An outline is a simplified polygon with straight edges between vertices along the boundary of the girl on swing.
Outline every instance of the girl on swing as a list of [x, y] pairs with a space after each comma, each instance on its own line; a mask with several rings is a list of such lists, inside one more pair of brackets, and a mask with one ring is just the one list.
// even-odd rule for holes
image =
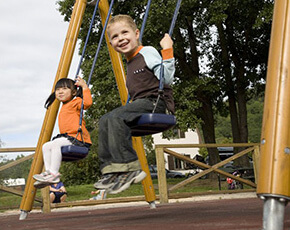
[[132, 141], [130, 124], [140, 117], [143, 113], [151, 113], [155, 105], [158, 94], [161, 62], [163, 58], [164, 72], [164, 95], [158, 103], [156, 109], [156, 113], [165, 113], [167, 108], [172, 113], [174, 113], [174, 103], [172, 94], [172, 90], [169, 85], [172, 84], [175, 70], [175, 61], [173, 55], [173, 41], [167, 33], [160, 42], [161, 47], [163, 48], [161, 52], [162, 58], [156, 49], [151, 46], [142, 46], [139, 41], [139, 31], [133, 19], [127, 15], [118, 15], [111, 18], [107, 27], [107, 32], [109, 37], [110, 43], [115, 50], [125, 56], [127, 60], [127, 74], [126, 85], [132, 102], [117, 108], [103, 116], [99, 121], [98, 154], [101, 163], [100, 168], [103, 175], [101, 179], [93, 186], [98, 189], [105, 189], [111, 194], [116, 194], [128, 188], [133, 183], [137, 183], [141, 181], [146, 177], [146, 173], [141, 170], [137, 155], [132, 146]]
[[59, 134], [50, 141], [43, 145], [42, 149], [45, 171], [40, 174], [36, 174], [32, 177], [37, 181], [33, 184], [37, 188], [42, 188], [51, 184], [59, 183], [60, 179], [60, 175], [59, 170], [62, 160], [61, 147], [64, 146], [73, 144], [83, 146], [90, 147], [91, 143], [90, 135], [85, 126], [85, 120], [82, 121], [82, 132], [78, 136], [80, 114], [82, 102], [83, 99], [84, 110], [88, 109], [92, 104], [92, 98], [90, 90], [83, 78], [77, 77], [76, 81], [65, 78], [61, 79], [56, 83], [54, 92], [50, 95], [45, 103], [45, 108], [48, 108], [54, 101], [56, 99], [62, 103], [62, 106], [58, 116], [58, 122], [60, 134]]

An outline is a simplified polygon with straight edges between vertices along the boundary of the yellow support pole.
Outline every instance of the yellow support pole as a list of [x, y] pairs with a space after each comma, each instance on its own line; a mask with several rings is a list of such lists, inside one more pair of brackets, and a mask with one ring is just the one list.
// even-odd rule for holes
[[275, 5], [273, 19], [269, 57], [264, 110], [261, 143], [261, 150], [258, 185], [256, 193], [265, 195], [270, 194], [278, 196], [285, 196], [290, 197], [290, 110], [290, 102], [289, 98], [290, 80], [290, 74], [289, 70], [290, 62], [290, 5], [288, 0], [276, 0]]
[[[47, 111], [44, 120], [35, 153], [34, 157], [28, 177], [23, 197], [21, 203], [20, 208], [21, 212], [20, 216], [20, 220], [27, 218], [27, 212], [31, 211], [32, 209], [34, 198], [36, 194], [36, 190], [33, 185], [34, 181], [32, 175], [41, 173], [43, 166], [42, 145], [46, 142], [50, 140], [54, 127], [59, 107], [59, 102], [56, 101]], [[53, 86], [52, 91], [53, 92], [55, 84], [59, 79], [67, 77], [72, 59], [78, 36], [87, 1], [85, 0], [76, 0], [72, 14], [66, 38], [58, 68]]]
[[263, 122], [261, 140], [261, 151], [258, 182], [257, 193], [264, 201], [263, 224], [263, 229], [270, 230], [282, 230], [284, 221], [284, 212], [287, 202], [290, 198], [290, 120], [290, 102], [289, 98], [290, 80], [290, 74], [289, 70], [290, 62], [290, 4], [289, 0], [275, 0], [269, 56], [265, 100], [263, 118]]
[[[143, 171], [146, 172], [147, 176], [142, 182], [146, 199], [147, 202], [154, 207], [155, 203], [156, 197], [148, 165], [141, 137], [133, 137], [132, 140], [133, 146], [137, 154]], [[105, 34], [106, 42], [108, 47], [113, 68], [114, 73], [118, 87], [122, 105], [126, 104], [128, 94], [127, 89], [125, 84], [126, 80], [126, 76], [122, 59], [121, 55], [114, 50], [111, 46], [107, 34]], [[108, 0], [101, 0], [99, 4], [99, 9], [102, 20], [102, 24], [104, 25], [109, 9], [109, 5]]]

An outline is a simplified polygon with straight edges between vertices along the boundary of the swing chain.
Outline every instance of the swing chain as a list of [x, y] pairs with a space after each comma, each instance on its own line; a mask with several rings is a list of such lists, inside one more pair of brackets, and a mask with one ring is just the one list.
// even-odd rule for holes
[[158, 92], [158, 96], [155, 103], [154, 108], [152, 112], [153, 113], [155, 113], [155, 111], [157, 107], [159, 101], [162, 96], [163, 99], [164, 94], [164, 90], [163, 89], [159, 89]]

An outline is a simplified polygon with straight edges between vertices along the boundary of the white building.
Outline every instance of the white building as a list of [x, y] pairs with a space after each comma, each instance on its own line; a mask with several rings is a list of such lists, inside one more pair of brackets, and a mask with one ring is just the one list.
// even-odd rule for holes
[[[162, 133], [154, 134], [153, 137], [152, 135], [154, 144], [199, 144], [200, 142], [200, 138], [197, 132], [190, 130], [184, 133], [179, 130], [178, 131], [178, 138], [167, 140], [169, 139], [163, 139], [162, 137]], [[180, 160], [166, 153], [165, 154], [165, 168], [171, 170], [189, 170], [191, 165], [186, 162]], [[168, 148], [171, 150], [193, 159], [194, 159], [196, 155], [198, 155], [199, 148]]]
[[3, 180], [5, 186], [17, 189], [24, 191], [25, 185], [25, 178], [19, 178], [15, 179], [9, 179]]

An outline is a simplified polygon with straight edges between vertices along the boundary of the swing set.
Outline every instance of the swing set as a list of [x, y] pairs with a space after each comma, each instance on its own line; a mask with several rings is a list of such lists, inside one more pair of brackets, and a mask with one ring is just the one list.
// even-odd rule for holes
[[[257, 195], [264, 201], [263, 224], [263, 229], [268, 230], [283, 230], [284, 214], [285, 208], [290, 198], [290, 188], [289, 184], [290, 178], [290, 140], [289, 135], [290, 119], [289, 121], [290, 111], [289, 93], [290, 83], [289, 69], [290, 57], [290, 5], [288, 0], [275, 0], [269, 54], [265, 100], [261, 141], [261, 154], [257, 188]], [[28, 212], [32, 210], [32, 206], [36, 193], [36, 187], [34, 189], [32, 175], [41, 173], [43, 166], [43, 160], [41, 152], [42, 145], [46, 142], [50, 140], [59, 107], [59, 102], [54, 102], [46, 113], [36, 149], [20, 207], [21, 212], [19, 220], [26, 219]], [[76, 0], [73, 11], [57, 72], [55, 79], [54, 86], [59, 79], [67, 77], [85, 9], [87, 4], [86, 0]], [[122, 104], [126, 103], [128, 93], [125, 84], [125, 72], [121, 56], [108, 45], [108, 48]], [[143, 171], [150, 175], [144, 149], [141, 138], [137, 136], [132, 138], [133, 147], [135, 148]], [[151, 178], [147, 176], [142, 182], [146, 200], [152, 208], [154, 208], [156, 198]], [[109, 5], [107, 0], [98, 0], [99, 12], [102, 20], [103, 28], [105, 28], [105, 19], [109, 17]], [[136, 130], [142, 134], [150, 133], [148, 130], [140, 132], [142, 124], [146, 129], [151, 125], [144, 125], [142, 115], [137, 124], [132, 130]], [[144, 30], [146, 18], [148, 14], [144, 17], [142, 28]], [[159, 132], [156, 127], [159, 121], [153, 127], [154, 131]], [[71, 152], [79, 152], [79, 149], [70, 149]], [[150, 4], [148, 0], [146, 11], [149, 10]], [[107, 44], [109, 44], [108, 38], [105, 34]], [[152, 113], [155, 119], [156, 114]], [[66, 148], [76, 148], [74, 146]], [[160, 195], [164, 190], [160, 190]], [[44, 209], [43, 212], [49, 212]]]
[[[170, 114], [165, 114], [155, 113], [154, 109], [152, 113], [144, 114], [131, 126], [133, 148], [135, 148], [143, 171], [150, 175], [144, 148], [140, 136], [150, 135], [164, 131], [169, 129], [176, 125], [176, 119], [174, 115]], [[35, 188], [33, 187], [32, 176], [41, 172], [43, 165], [43, 160], [41, 152], [41, 146], [51, 138], [52, 132], [59, 106], [58, 101], [48, 108], [44, 121], [29, 175], [20, 207], [21, 212], [19, 220], [26, 219], [28, 212], [31, 211], [35, 194]], [[74, 7], [66, 39], [54, 84], [61, 78], [66, 78], [79, 32], [82, 19], [86, 6], [86, 1], [77, 0]], [[75, 77], [79, 74], [81, 66], [97, 10], [99, 9], [100, 15], [102, 19], [103, 28], [98, 45], [87, 83], [89, 86], [104, 36], [105, 35], [107, 44], [109, 44], [108, 38], [105, 32], [115, 0], [111, 0], [110, 7], [107, 0], [97, 0], [84, 46]], [[121, 56], [109, 46], [108, 47], [113, 68], [118, 86], [121, 99], [123, 106], [128, 99], [127, 92], [125, 85], [125, 81], [124, 68], [122, 62]], [[79, 146], [72, 144], [61, 148], [63, 161], [75, 161], [83, 159], [88, 155], [89, 149], [83, 146]], [[151, 208], [155, 208], [155, 202], [156, 198], [151, 178], [147, 177], [142, 181], [146, 200]], [[163, 97], [164, 76], [163, 59], [161, 62], [160, 79], [157, 102]], [[177, 2], [168, 35], [172, 36], [173, 31], [181, 3], [181, 0], [177, 0]], [[141, 41], [152, 0], [148, 0], [140, 34], [140, 41]], [[79, 129], [77, 135], [82, 135], [81, 129], [83, 117], [83, 101], [82, 103], [79, 122]]]

